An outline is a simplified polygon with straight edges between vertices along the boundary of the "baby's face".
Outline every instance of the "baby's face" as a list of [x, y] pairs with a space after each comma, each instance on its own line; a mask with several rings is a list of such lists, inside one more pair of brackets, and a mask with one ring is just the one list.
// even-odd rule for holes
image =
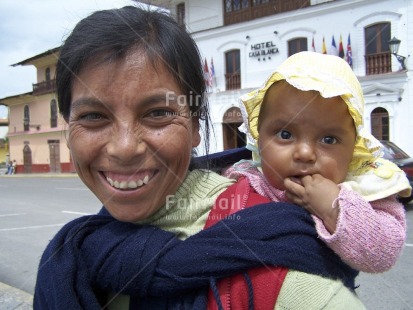
[[263, 173], [272, 186], [284, 191], [283, 180], [288, 177], [301, 177], [307, 175], [320, 174], [338, 184], [344, 181], [353, 154], [356, 134], [353, 120], [342, 97], [324, 98], [316, 91], [301, 91], [291, 86], [287, 82], [282, 81], [276, 83], [269, 88], [264, 100], [262, 113], [260, 113], [259, 138], [258, 142], [261, 156]]

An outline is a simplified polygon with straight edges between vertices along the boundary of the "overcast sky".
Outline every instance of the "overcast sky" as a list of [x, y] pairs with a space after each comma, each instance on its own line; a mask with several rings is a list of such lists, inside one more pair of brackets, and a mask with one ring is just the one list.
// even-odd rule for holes
[[[32, 57], [61, 45], [63, 40], [70, 32], [78, 21], [95, 10], [116, 8], [134, 4], [133, 0], [0, 0], [0, 99], [32, 91], [32, 83], [36, 83], [36, 71], [34, 66], [22, 66], [12, 67], [11, 65]], [[5, 109], [0, 107], [0, 119], [5, 117]]]

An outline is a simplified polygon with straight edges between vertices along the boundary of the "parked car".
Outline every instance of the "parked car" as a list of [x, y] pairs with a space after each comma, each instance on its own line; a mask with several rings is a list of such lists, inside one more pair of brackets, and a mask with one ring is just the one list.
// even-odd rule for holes
[[[384, 155], [383, 157], [395, 163], [399, 168], [405, 172], [407, 177], [409, 180], [411, 186], [413, 187], [413, 159], [405, 152], [393, 143], [393, 142], [381, 140], [383, 146]], [[399, 200], [403, 203], [407, 203], [413, 200], [413, 194], [409, 197], [400, 197]]]

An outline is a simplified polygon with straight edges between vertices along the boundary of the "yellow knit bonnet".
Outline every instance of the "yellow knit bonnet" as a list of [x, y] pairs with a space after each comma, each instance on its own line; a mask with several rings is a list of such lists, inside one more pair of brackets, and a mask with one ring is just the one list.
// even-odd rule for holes
[[[396, 184], [396, 192], [403, 196], [410, 195], [411, 189], [407, 179], [402, 171], [394, 164], [381, 158], [382, 154], [380, 142], [365, 129], [363, 117], [364, 111], [364, 100], [361, 86], [351, 67], [340, 57], [307, 51], [295, 54], [286, 59], [267, 80], [262, 87], [241, 97], [241, 109], [244, 119], [244, 124], [250, 145], [255, 150], [259, 139], [258, 126], [258, 119], [261, 106], [266, 92], [273, 83], [284, 80], [292, 86], [303, 91], [317, 91], [325, 98], [340, 96], [346, 104], [350, 114], [354, 121], [357, 136], [352, 160], [350, 164], [348, 176], [346, 181], [355, 182], [367, 181], [364, 176], [373, 174], [379, 178], [375, 181], [389, 180], [397, 175], [397, 179], [391, 182]], [[372, 195], [370, 188], [366, 194], [370, 200], [374, 200], [378, 197], [391, 195], [387, 189], [383, 195], [375, 190]], [[259, 157], [259, 153], [254, 153], [254, 157]]]

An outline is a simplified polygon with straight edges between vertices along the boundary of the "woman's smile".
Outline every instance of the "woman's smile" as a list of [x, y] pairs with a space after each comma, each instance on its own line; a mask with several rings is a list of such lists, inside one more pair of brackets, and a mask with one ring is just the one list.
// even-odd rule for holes
[[110, 172], [103, 172], [103, 174], [110, 185], [115, 188], [125, 190], [129, 190], [139, 188], [147, 184], [153, 177], [156, 171], [152, 170], [148, 170], [150, 171], [140, 172], [137, 174], [130, 175], [130, 174], [126, 175]]

